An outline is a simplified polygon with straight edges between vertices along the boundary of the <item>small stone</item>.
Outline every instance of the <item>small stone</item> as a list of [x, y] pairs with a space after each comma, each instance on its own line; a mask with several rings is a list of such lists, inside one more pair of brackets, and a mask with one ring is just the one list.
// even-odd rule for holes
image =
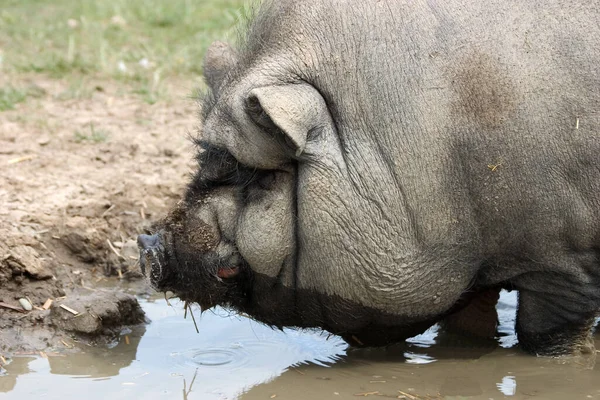
[[77, 20], [73, 19], [68, 19], [67, 22], [68, 27], [72, 29], [75, 29], [79, 27], [79, 22]]
[[126, 62], [120, 61], [117, 64], [117, 68], [119, 72], [123, 73], [127, 72], [128, 69], [125, 63]]
[[24, 298], [20, 298], [19, 301], [20, 304], [23, 309], [27, 311], [31, 311], [33, 309], [32, 305], [28, 300]]
[[37, 142], [40, 146], [44, 146], [50, 143], [50, 138], [47, 136], [42, 136]]
[[149, 69], [151, 66], [151, 65], [150, 61], [146, 58], [143, 58], [138, 61], [140, 62], [138, 62], [141, 67], [145, 69]]

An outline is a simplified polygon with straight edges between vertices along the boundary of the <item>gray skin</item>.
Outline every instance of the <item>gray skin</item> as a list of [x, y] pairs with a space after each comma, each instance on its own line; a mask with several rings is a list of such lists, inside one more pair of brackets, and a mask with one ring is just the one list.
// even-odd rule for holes
[[215, 42], [205, 57], [205, 77], [211, 89], [204, 99], [198, 158], [200, 166], [182, 201], [151, 235], [139, 236], [142, 264], [155, 287], [207, 308], [217, 304], [231, 306], [273, 326], [319, 327], [340, 335], [356, 346], [376, 346], [401, 341], [440, 321], [449, 327], [494, 336], [496, 320], [494, 306], [500, 288], [520, 290], [516, 328], [522, 349], [538, 355], [557, 355], [590, 350], [590, 332], [600, 301], [600, 3], [588, 0], [556, 1], [487, 0], [478, 2], [423, 0], [280, 0], [262, 5], [239, 49]]

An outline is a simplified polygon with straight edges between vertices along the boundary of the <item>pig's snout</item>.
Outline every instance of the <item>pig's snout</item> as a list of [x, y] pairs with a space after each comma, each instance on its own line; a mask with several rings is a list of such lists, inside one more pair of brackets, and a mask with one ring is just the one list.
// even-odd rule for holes
[[[152, 261], [147, 257], [155, 253], [159, 248], [160, 240], [158, 234], [150, 235], [142, 234], [138, 236], [137, 241], [138, 247], [140, 251], [140, 267], [142, 272], [145, 277], [146, 275], [146, 267], [152, 268]], [[145, 265], [148, 263], [150, 265]]]
[[158, 247], [159, 243], [159, 237], [157, 234], [151, 235], [142, 234], [138, 236], [137, 241], [138, 246], [140, 250], [146, 250], [151, 248]]
[[160, 234], [149, 235], [143, 234], [138, 236], [137, 241], [138, 247], [140, 251], [140, 267], [144, 276], [149, 276], [151, 284], [156, 285], [164, 279], [165, 255], [165, 244]]

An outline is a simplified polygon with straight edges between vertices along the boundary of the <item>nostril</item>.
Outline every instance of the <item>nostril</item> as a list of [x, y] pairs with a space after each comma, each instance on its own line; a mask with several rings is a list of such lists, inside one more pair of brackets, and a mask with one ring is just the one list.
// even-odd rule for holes
[[142, 234], [138, 236], [137, 241], [138, 246], [142, 249], [148, 249], [157, 247], [160, 243], [158, 235], [150, 235]]

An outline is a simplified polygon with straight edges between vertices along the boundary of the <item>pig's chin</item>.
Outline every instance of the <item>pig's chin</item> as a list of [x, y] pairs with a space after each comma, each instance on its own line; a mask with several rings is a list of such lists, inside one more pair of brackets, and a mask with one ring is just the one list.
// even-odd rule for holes
[[244, 280], [248, 278], [248, 269], [245, 262], [241, 257], [222, 259], [214, 252], [199, 253], [178, 242], [170, 233], [159, 232], [160, 245], [154, 248], [140, 250], [140, 263], [142, 271], [153, 289], [160, 292], [171, 292], [178, 298], [189, 303], [198, 303], [204, 311], [217, 305], [224, 305], [229, 303], [244, 292], [242, 287]]

